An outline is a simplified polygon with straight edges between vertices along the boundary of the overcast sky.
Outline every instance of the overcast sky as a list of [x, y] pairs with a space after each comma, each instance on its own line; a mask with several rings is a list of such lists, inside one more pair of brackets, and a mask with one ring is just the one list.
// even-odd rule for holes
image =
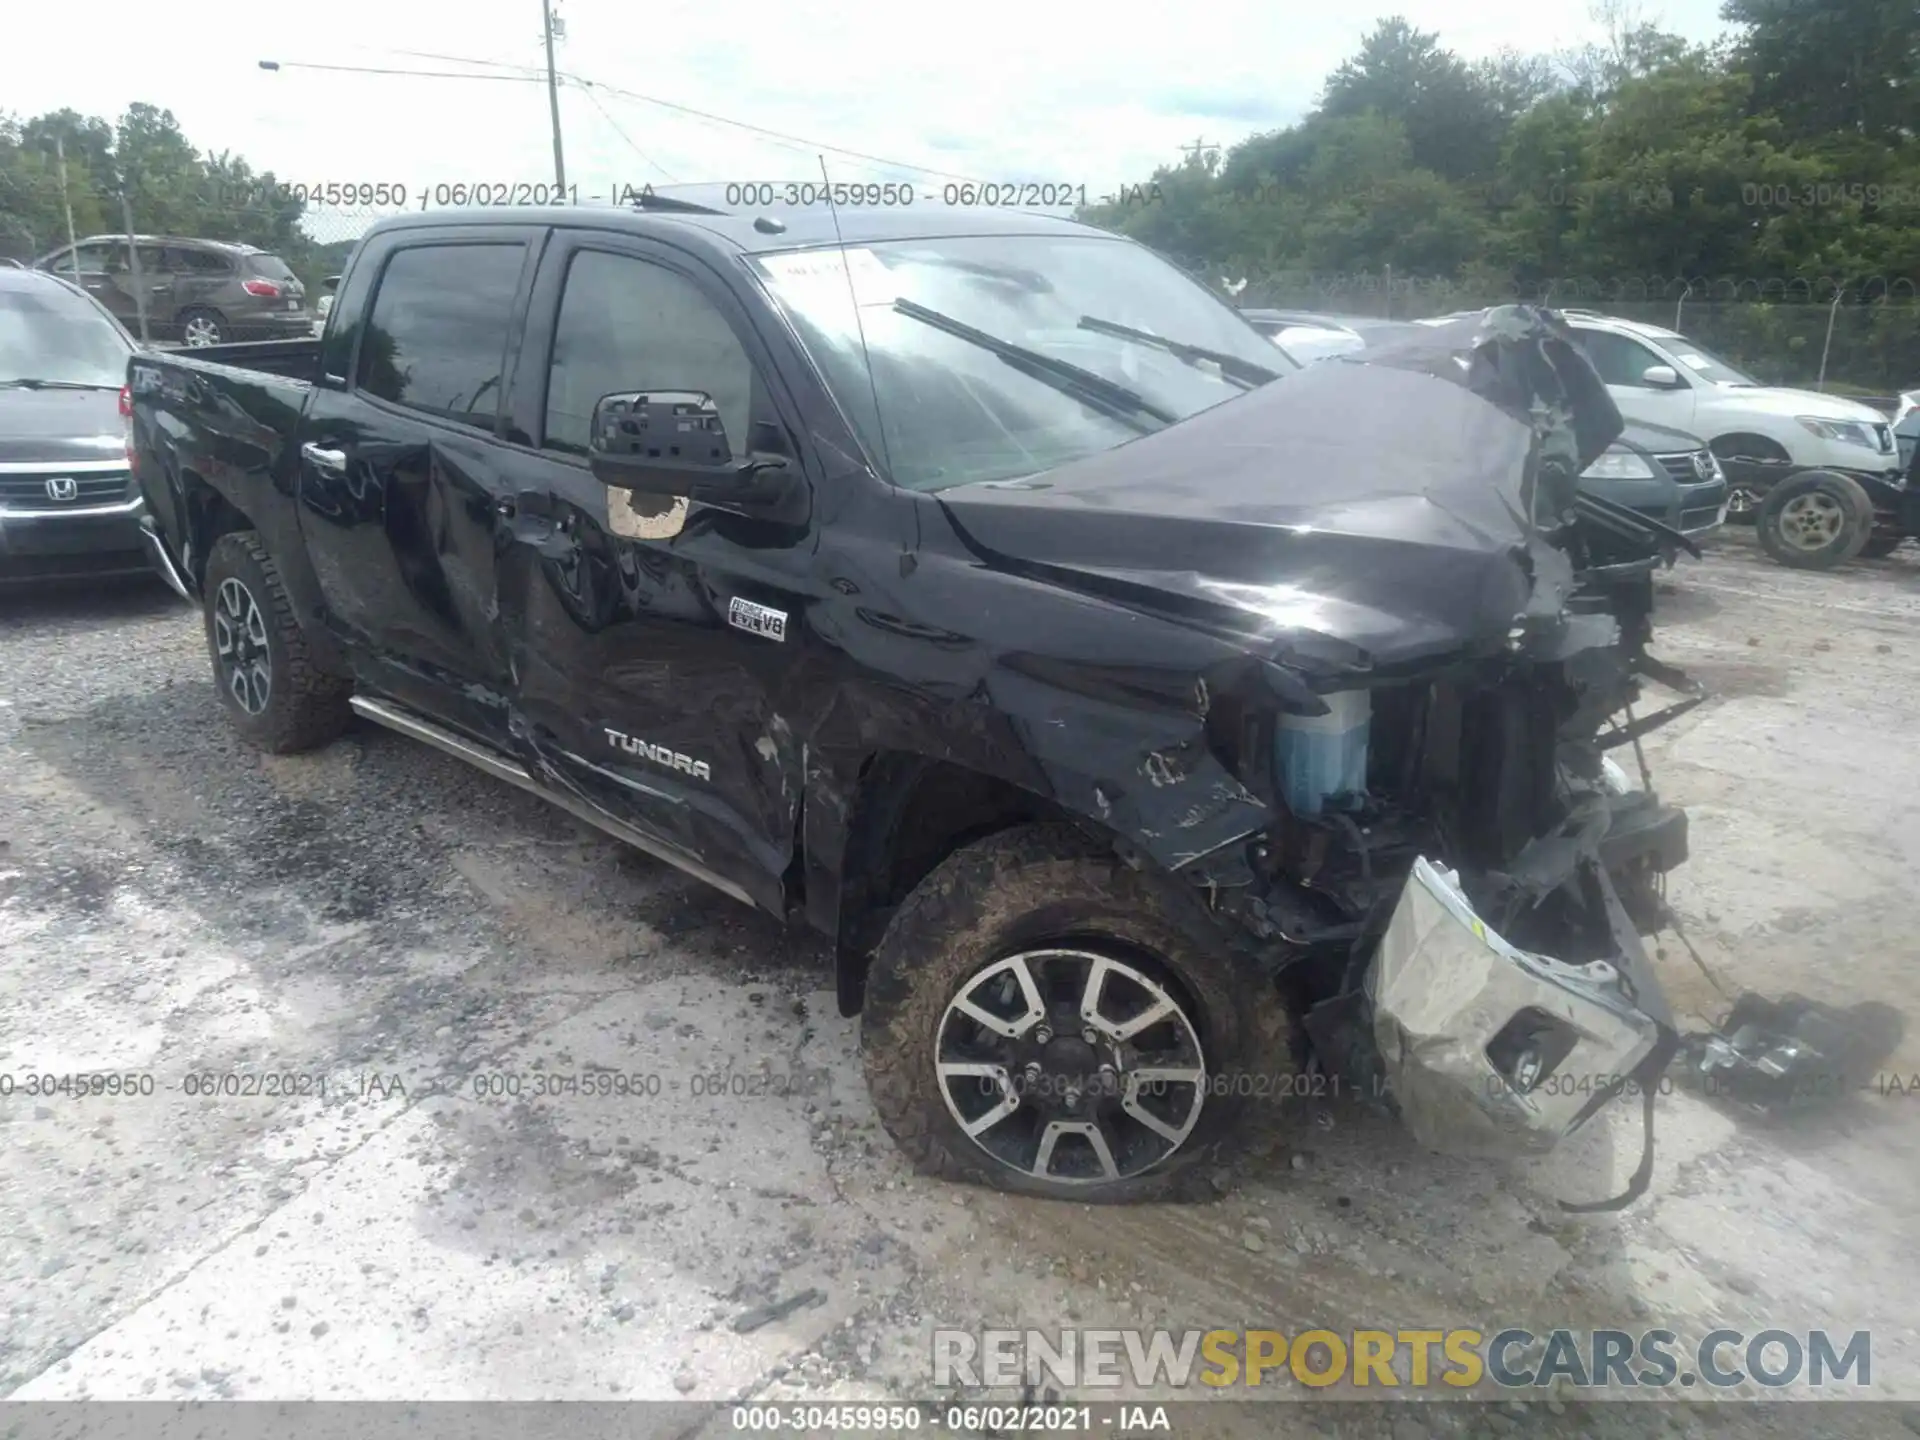
[[[586, 199], [620, 184], [819, 179], [814, 141], [944, 173], [918, 175], [827, 152], [834, 180], [910, 179], [934, 189], [948, 177], [1048, 179], [1087, 187], [1090, 198], [1148, 174], [1198, 137], [1223, 145], [1300, 118], [1328, 74], [1382, 16], [1398, 12], [1470, 59], [1508, 47], [1542, 52], [1597, 37], [1584, 0], [1415, 0], [1380, 6], [1238, 0], [1182, 7], [1094, 5], [1078, 0], [974, 0], [952, 9], [878, 0], [841, 0], [831, 9], [755, 0], [556, 0], [566, 33], [556, 64], [584, 79], [804, 139], [791, 145], [598, 88], [560, 92], [567, 175]], [[259, 69], [257, 61], [461, 70], [428, 54], [532, 66], [542, 64], [540, 0], [472, 0], [440, 6], [368, 0], [284, 7], [247, 0], [203, 0], [186, 7], [94, 0], [77, 31], [56, 5], [13, 15], [0, 56], [0, 103], [25, 116], [64, 106], [113, 118], [138, 99], [172, 109], [190, 140], [204, 150], [232, 149], [286, 181], [402, 184], [551, 180], [553, 171], [546, 88], [541, 84]], [[1717, 0], [1644, 0], [1642, 15], [1698, 41], [1718, 34]]]

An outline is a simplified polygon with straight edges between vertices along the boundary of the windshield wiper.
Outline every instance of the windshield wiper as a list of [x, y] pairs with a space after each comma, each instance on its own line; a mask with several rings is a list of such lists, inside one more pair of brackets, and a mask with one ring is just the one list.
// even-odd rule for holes
[[1223, 352], [1179, 341], [1093, 316], [1081, 316], [1079, 328], [1144, 344], [1160, 349], [1189, 364], [1207, 363], [1217, 368], [1223, 378], [1245, 390], [1282, 378], [1280, 372]]
[[944, 314], [905, 299], [895, 300], [894, 311], [942, 330], [993, 354], [1010, 366], [1095, 409], [1145, 434], [1155, 428], [1141, 423], [1140, 416], [1147, 416], [1164, 426], [1176, 423], [1181, 417], [1147, 400], [1136, 392], [1084, 368], [994, 336]]
[[108, 390], [117, 391], [123, 387], [117, 384], [23, 377], [9, 380], [0, 380], [0, 389], [17, 388], [34, 390], [47, 389], [59, 389], [101, 391]]

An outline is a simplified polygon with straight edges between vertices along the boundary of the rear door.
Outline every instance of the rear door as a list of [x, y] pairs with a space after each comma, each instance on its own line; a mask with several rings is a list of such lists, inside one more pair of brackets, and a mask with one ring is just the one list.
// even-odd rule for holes
[[332, 621], [348, 641], [362, 685], [495, 745], [507, 744], [506, 702], [509, 674], [498, 610], [496, 548], [517, 457], [498, 444], [503, 380], [543, 231], [535, 226], [464, 226], [389, 232], [363, 250], [350, 277], [353, 312], [362, 322], [325, 342], [321, 370], [299, 434], [298, 478], [300, 523]]
[[762, 444], [781, 445], [818, 493], [818, 471], [803, 448], [796, 400], [780, 381], [781, 367], [737, 300], [705, 266], [671, 247], [613, 233], [556, 231], [537, 280], [529, 313], [549, 320], [527, 334], [510, 406], [528, 483], [503, 580], [524, 755], [548, 780], [668, 847], [735, 895], [778, 911], [804, 779], [799, 744], [784, 718], [805, 653], [802, 617], [817, 589], [814, 530], [751, 519], [681, 500], [643, 499], [600, 485], [587, 469], [587, 440], [594, 403], [602, 394], [641, 389], [699, 389], [714, 397], [736, 454], [746, 451], [758, 425]]

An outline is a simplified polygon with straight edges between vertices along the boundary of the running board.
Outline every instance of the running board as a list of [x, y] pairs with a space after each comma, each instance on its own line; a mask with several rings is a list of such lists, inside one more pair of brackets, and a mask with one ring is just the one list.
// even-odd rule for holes
[[393, 731], [425, 743], [484, 772], [559, 807], [576, 818], [757, 910], [761, 909], [749, 893], [682, 854], [583, 802], [541, 784], [523, 765], [485, 745], [472, 741], [398, 706], [382, 700], [353, 695], [348, 703], [358, 715]]

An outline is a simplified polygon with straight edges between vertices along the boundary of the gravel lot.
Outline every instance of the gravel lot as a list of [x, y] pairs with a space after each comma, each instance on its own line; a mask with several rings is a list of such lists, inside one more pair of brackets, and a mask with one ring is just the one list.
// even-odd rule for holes
[[[1568, 1217], [1553, 1202], [1614, 1194], [1640, 1154], [1637, 1110], [1539, 1166], [1507, 1168], [1423, 1156], [1394, 1124], [1350, 1107], [1271, 1117], [1213, 1205], [1090, 1211], [932, 1184], [909, 1175], [872, 1117], [822, 948], [424, 747], [370, 727], [311, 757], [263, 758], [236, 744], [218, 712], [196, 616], [156, 586], [0, 601], [0, 1073], [112, 1071], [153, 1077], [152, 1095], [0, 1099], [0, 1393], [15, 1399], [928, 1397], [934, 1326], [1585, 1326], [1872, 1330], [1874, 1396], [1918, 1400], [1920, 1095], [1863, 1094], [1809, 1123], [1765, 1125], [1680, 1094], [1661, 1100], [1654, 1191], [1622, 1216]], [[1660, 653], [1697, 673], [1715, 697], [1648, 744], [1658, 786], [1693, 811], [1694, 858], [1673, 889], [1692, 938], [1728, 985], [1909, 1006], [1920, 842], [1920, 556], [1818, 576], [1777, 569], [1735, 533], [1664, 586]], [[1182, 1420], [1179, 1433], [1422, 1435], [1808, 1432], [1796, 1416], [1727, 1403], [1372, 1407], [1297, 1392], [1283, 1411]], [[1678, 1008], [1716, 1019], [1724, 1004], [1671, 941], [1661, 967]], [[1819, 1433], [1911, 1434], [1903, 1406], [1826, 1409]], [[189, 1095], [189, 1076], [243, 1070], [284, 1076], [287, 1094]], [[540, 1075], [627, 1075], [625, 1096], [533, 1095]], [[810, 1286], [825, 1300], [744, 1335], [733, 1319]], [[1886, 1068], [1920, 1077], [1920, 1035]]]

